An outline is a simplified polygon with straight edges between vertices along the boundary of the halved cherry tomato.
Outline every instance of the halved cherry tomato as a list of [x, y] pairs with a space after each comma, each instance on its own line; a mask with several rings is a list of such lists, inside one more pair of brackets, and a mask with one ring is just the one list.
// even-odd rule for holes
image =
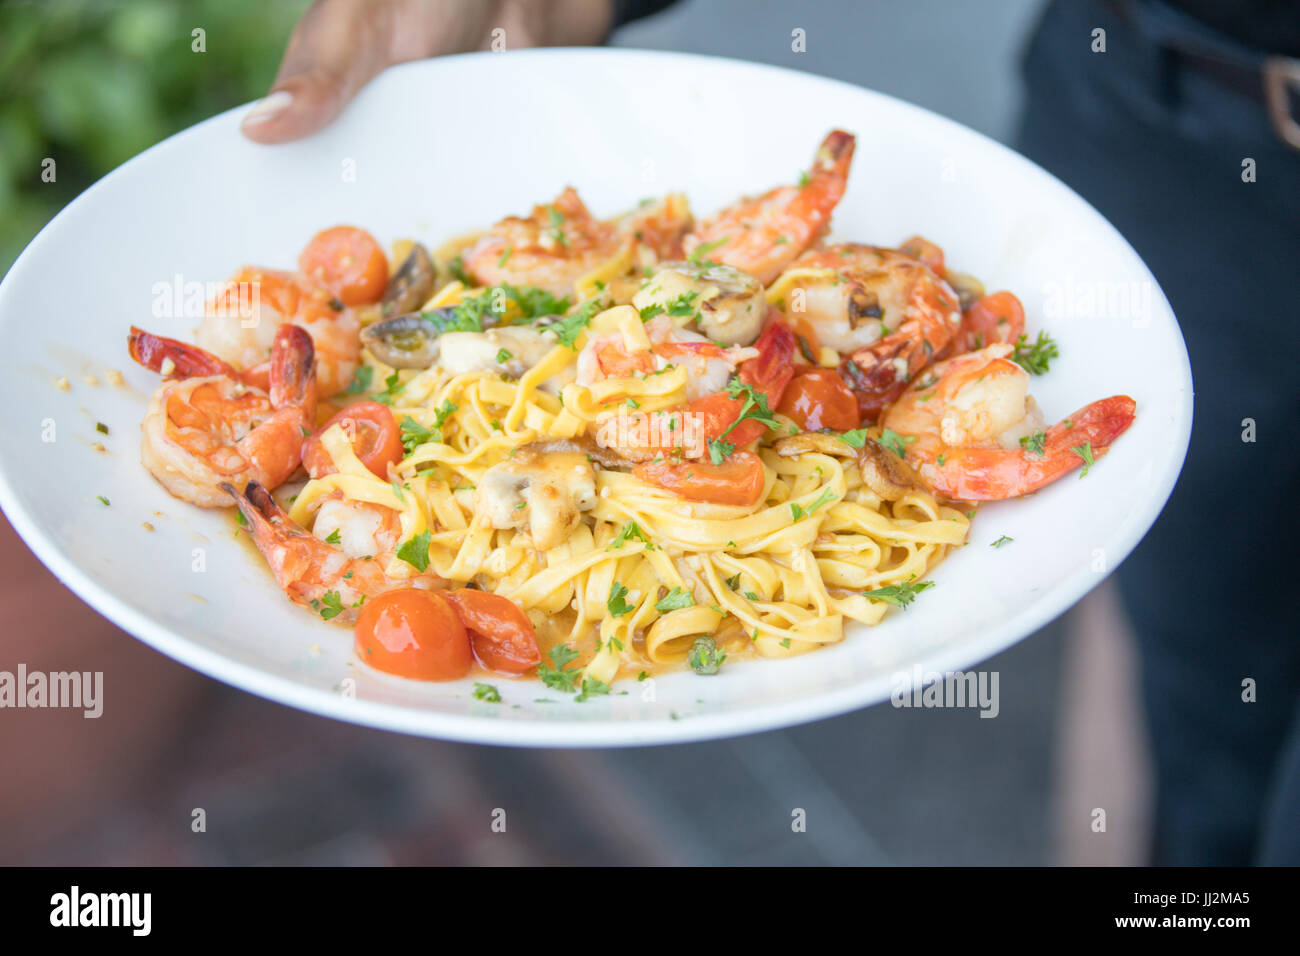
[[455, 609], [469, 634], [475, 656], [486, 668], [513, 675], [521, 674], [538, 664], [541, 658], [533, 626], [524, 613], [514, 602], [502, 596], [470, 588], [461, 588], [444, 594], [446, 599]]
[[784, 391], [794, 374], [795, 335], [790, 326], [780, 321], [771, 321], [753, 345], [759, 352], [758, 356], [745, 362], [740, 368], [739, 375], [741, 381], [764, 393], [771, 408], [775, 408], [779, 403]]
[[899, 245], [899, 251], [918, 260], [942, 279], [946, 270], [944, 251], [936, 244], [920, 236], [912, 236]]
[[1025, 314], [1021, 302], [1014, 294], [1007, 291], [1001, 291], [984, 296], [973, 303], [963, 316], [961, 327], [965, 350], [974, 351], [999, 343], [1014, 344], [1025, 327]]
[[440, 592], [411, 588], [403, 588], [385, 592], [365, 604], [355, 624], [355, 652], [361, 660], [381, 671], [418, 680], [437, 681], [456, 680], [467, 675], [473, 662], [469, 637], [456, 611]]
[[706, 461], [677, 463], [655, 462], [640, 464], [634, 467], [633, 474], [642, 480], [674, 492], [687, 500], [727, 505], [752, 506], [761, 499], [766, 479], [761, 461], [753, 452], [735, 452], [718, 466]]
[[372, 401], [363, 401], [350, 406], [337, 413], [305, 441], [302, 451], [303, 465], [314, 479], [334, 473], [336, 469], [320, 438], [326, 430], [338, 423], [349, 437], [357, 457], [376, 476], [388, 481], [388, 465], [400, 462], [404, 452], [399, 425], [389, 407]]
[[859, 423], [858, 403], [856, 398], [836, 369], [810, 368], [795, 376], [787, 388], [778, 410], [795, 421], [804, 431], [819, 431], [825, 429], [845, 431], [857, 428]]
[[367, 231], [351, 226], [337, 226], [318, 232], [298, 257], [300, 270], [313, 281], [330, 292], [346, 306], [361, 305], [376, 302], [382, 297], [388, 280], [388, 262], [381, 246]]

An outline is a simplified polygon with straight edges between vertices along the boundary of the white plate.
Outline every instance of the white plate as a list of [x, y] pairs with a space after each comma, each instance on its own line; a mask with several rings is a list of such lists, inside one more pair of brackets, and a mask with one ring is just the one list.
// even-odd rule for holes
[[[787, 70], [698, 56], [614, 50], [554, 50], [454, 57], [402, 66], [379, 77], [331, 129], [305, 142], [273, 148], [250, 145], [236, 131], [243, 109], [228, 112], [168, 140], [122, 166], [70, 205], [31, 243], [0, 287], [0, 322], [9, 360], [0, 395], [0, 505], [25, 541], [58, 577], [108, 618], [157, 649], [222, 681], [296, 707], [359, 723], [456, 740], [540, 746], [628, 745], [704, 739], [782, 726], [848, 711], [889, 697], [898, 671], [968, 669], [1069, 609], [1131, 551], [1163, 507], [1184, 459], [1191, 422], [1191, 373], [1174, 317], [1148, 270], [1113, 227], [1062, 184], [1006, 148], [948, 120], [880, 94]], [[835, 236], [890, 245], [918, 232], [941, 244], [953, 266], [1022, 297], [1032, 331], [1046, 327], [1060, 343], [1062, 356], [1032, 389], [1053, 421], [1102, 396], [1126, 392], [1138, 401], [1138, 420], [1085, 480], [1071, 475], [1029, 499], [987, 506], [974, 524], [971, 542], [933, 572], [936, 587], [874, 629], [854, 627], [841, 644], [793, 660], [734, 663], [713, 679], [675, 673], [647, 688], [632, 681], [615, 687], [630, 694], [576, 703], [530, 682], [498, 681], [504, 705], [472, 700], [470, 682], [425, 685], [376, 674], [352, 660], [351, 633], [286, 602], [253, 552], [234, 540], [230, 514], [192, 508], [170, 498], [137, 463], [137, 427], [157, 378], [129, 361], [124, 344], [128, 325], [191, 339], [194, 316], [155, 316], [158, 283], [220, 281], [244, 262], [286, 268], [315, 230], [340, 222], [365, 226], [384, 241], [407, 235], [435, 242], [529, 209], [572, 182], [597, 214], [611, 215], [652, 194], [685, 189], [698, 213], [795, 178], [829, 128], [855, 131], [859, 141], [848, 191], [834, 218]], [[81, 376], [123, 369], [130, 388], [88, 387]], [[65, 394], [51, 384], [65, 374], [73, 385]], [[1004, 534], [1015, 542], [996, 551], [988, 545]]]

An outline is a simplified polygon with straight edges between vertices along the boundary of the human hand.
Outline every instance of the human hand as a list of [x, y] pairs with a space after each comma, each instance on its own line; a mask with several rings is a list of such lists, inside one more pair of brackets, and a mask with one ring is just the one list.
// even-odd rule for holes
[[328, 125], [367, 82], [388, 66], [433, 56], [488, 48], [494, 30], [502, 28], [504, 41], [511, 49], [550, 45], [583, 45], [601, 42], [613, 24], [612, 0], [315, 0], [294, 29], [272, 89], [243, 120], [240, 130], [251, 140], [269, 145], [302, 138]]

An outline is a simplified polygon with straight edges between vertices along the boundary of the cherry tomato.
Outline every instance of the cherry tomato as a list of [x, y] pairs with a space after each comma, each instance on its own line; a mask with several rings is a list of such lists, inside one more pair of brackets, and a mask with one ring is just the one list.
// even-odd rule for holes
[[351, 226], [337, 226], [322, 231], [312, 238], [299, 257], [299, 266], [302, 273], [327, 290], [348, 307], [376, 302], [382, 297], [388, 280], [388, 263], [382, 247], [367, 231]]
[[337, 413], [305, 441], [302, 451], [303, 465], [313, 478], [319, 478], [337, 471], [320, 438], [326, 430], [336, 424], [340, 425], [351, 440], [354, 451], [361, 462], [378, 477], [388, 481], [388, 465], [400, 461], [404, 452], [399, 425], [388, 407], [373, 401], [365, 401], [350, 406]]
[[440, 592], [409, 588], [386, 591], [364, 605], [355, 624], [355, 652], [361, 660], [381, 671], [417, 680], [438, 681], [457, 680], [469, 673], [473, 660], [469, 638], [457, 612]]
[[1015, 295], [1005, 290], [981, 297], [963, 315], [961, 331], [965, 339], [965, 348], [970, 352], [995, 344], [1004, 343], [1014, 344], [1025, 327], [1025, 313], [1022, 305]]
[[920, 236], [912, 236], [900, 245], [899, 250], [905, 254], [920, 261], [929, 269], [942, 278], [946, 270], [944, 252], [938, 245]]
[[503, 596], [469, 588], [461, 588], [445, 594], [447, 601], [454, 607], [469, 635], [475, 655], [482, 664], [490, 669], [513, 675], [521, 674], [538, 664], [541, 658], [534, 630], [526, 615], [515, 603]]
[[633, 474], [642, 480], [673, 492], [688, 500], [726, 505], [753, 506], [761, 499], [765, 484], [765, 477], [761, 460], [753, 452], [735, 452], [720, 465], [702, 461], [676, 463], [656, 462], [640, 464], [634, 467]]
[[775, 408], [779, 403], [783, 393], [794, 373], [794, 356], [796, 348], [796, 336], [790, 326], [780, 321], [771, 321], [753, 345], [759, 352], [758, 356], [745, 362], [739, 370], [739, 377], [743, 382], [764, 393], [770, 407]]
[[811, 368], [796, 375], [787, 389], [778, 410], [795, 421], [805, 431], [819, 431], [825, 429], [847, 431], [858, 427], [859, 419], [857, 400], [837, 370], [823, 368]]

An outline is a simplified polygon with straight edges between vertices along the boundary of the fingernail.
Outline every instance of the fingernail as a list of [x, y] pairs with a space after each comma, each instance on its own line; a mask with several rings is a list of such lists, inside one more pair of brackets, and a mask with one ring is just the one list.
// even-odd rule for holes
[[271, 93], [254, 106], [241, 122], [241, 126], [247, 127], [261, 123], [279, 114], [292, 104], [293, 98], [291, 93], [285, 90], [278, 90]]

